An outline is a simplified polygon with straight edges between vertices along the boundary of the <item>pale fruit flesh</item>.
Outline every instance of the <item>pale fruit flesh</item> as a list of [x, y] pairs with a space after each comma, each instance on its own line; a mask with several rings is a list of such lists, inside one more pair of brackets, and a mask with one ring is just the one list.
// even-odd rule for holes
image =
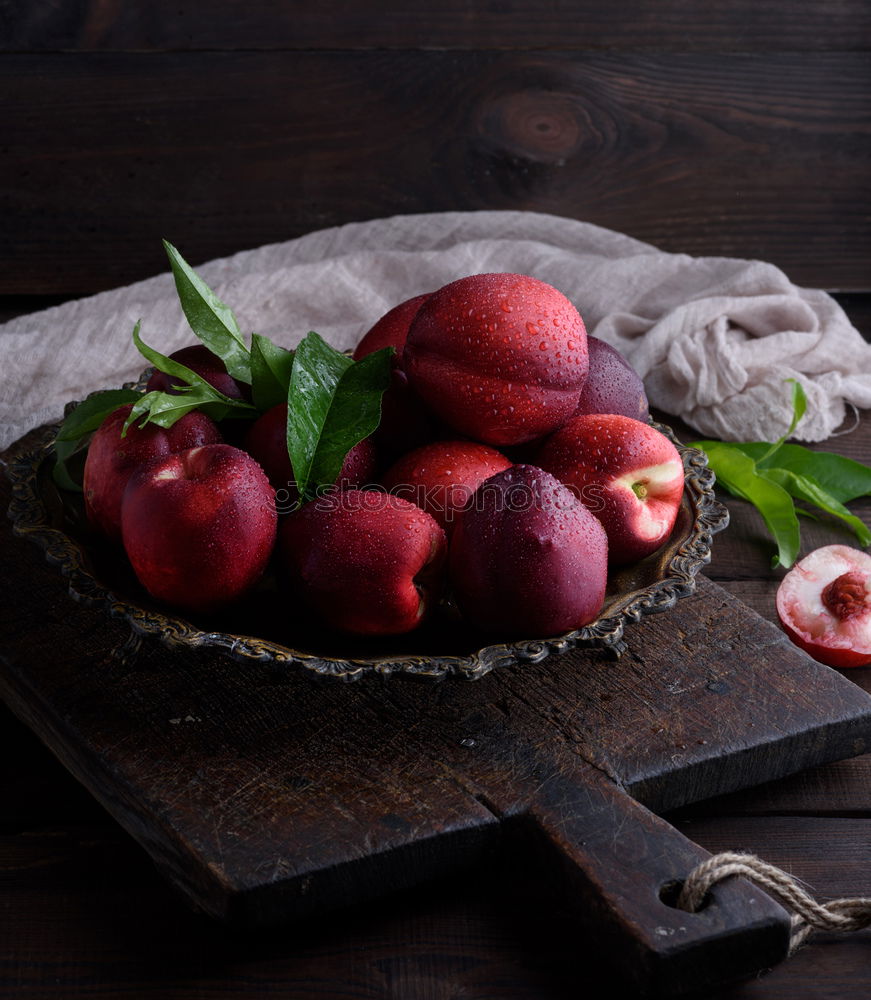
[[871, 557], [866, 552], [843, 545], [830, 545], [814, 550], [789, 571], [779, 586], [776, 598], [777, 612], [785, 631], [795, 643], [820, 662], [837, 667], [853, 667], [871, 664]]

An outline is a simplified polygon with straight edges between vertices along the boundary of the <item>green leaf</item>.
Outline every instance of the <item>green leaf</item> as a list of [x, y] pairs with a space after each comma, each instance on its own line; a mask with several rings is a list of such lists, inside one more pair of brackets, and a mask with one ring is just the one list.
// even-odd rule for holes
[[[157, 396], [168, 396], [176, 401], [185, 400], [190, 404], [185, 411], [182, 405], [174, 406], [169, 402], [161, 403], [161, 412], [169, 415], [178, 410], [178, 414], [171, 423], [159, 425], [163, 427], [171, 427], [173, 423], [186, 413], [210, 403], [221, 403], [226, 414], [238, 411], [251, 416], [256, 416], [256, 411], [252, 405], [240, 399], [232, 399], [220, 392], [209, 382], [186, 366], [147, 345], [139, 335], [140, 320], [133, 329], [133, 342], [143, 357], [168, 375], [174, 375], [188, 384], [175, 386], [176, 397], [169, 393], [157, 393], [149, 392], [145, 398], [150, 398], [156, 408]], [[124, 427], [125, 432], [135, 418], [131, 413]], [[140, 405], [140, 412], [146, 412]]]
[[392, 348], [386, 348], [369, 355], [352, 365], [343, 376], [331, 407], [312, 466], [310, 480], [316, 488], [333, 484], [339, 476], [347, 454], [353, 447], [376, 430], [380, 422], [382, 397], [390, 382]]
[[793, 417], [790, 425], [787, 431], [780, 440], [783, 441], [792, 436], [798, 424], [806, 412], [807, 406], [807, 398], [804, 390], [800, 382], [794, 379], [785, 380], [793, 384], [793, 395], [792, 399], [793, 407]]
[[142, 393], [131, 389], [113, 389], [95, 393], [75, 407], [64, 420], [57, 434], [54, 447], [55, 463], [52, 472], [54, 482], [61, 488], [81, 492], [81, 484], [71, 477], [67, 461], [85, 446], [87, 438], [98, 429], [107, 416], [122, 406], [141, 399]]
[[261, 411], [265, 411], [287, 400], [293, 364], [294, 353], [273, 343], [269, 338], [255, 333], [252, 337], [251, 352], [252, 397], [255, 407]]
[[251, 373], [249, 351], [234, 314], [196, 274], [173, 245], [164, 240], [163, 244], [169, 259], [182, 309], [193, 331], [203, 344], [221, 359], [230, 375], [247, 384], [251, 383]]
[[304, 498], [308, 496], [313, 464], [328, 416], [342, 376], [354, 363], [351, 359], [332, 348], [316, 333], [310, 331], [296, 349], [288, 395], [287, 443], [289, 456], [300, 496]]
[[111, 389], [95, 393], [77, 405], [64, 420], [57, 434], [57, 440], [75, 442], [98, 428], [106, 417], [120, 407], [140, 399], [143, 393], [132, 389]]
[[784, 488], [759, 474], [752, 459], [735, 446], [716, 441], [693, 442], [692, 447], [700, 447], [705, 451], [719, 483], [735, 495], [747, 500], [756, 506], [777, 544], [778, 552], [774, 562], [788, 568], [794, 562], [800, 547], [800, 528], [792, 498]]
[[871, 494], [871, 468], [857, 461], [829, 452], [818, 452], [799, 445], [791, 444], [782, 445], [776, 455], [764, 463], [760, 461], [770, 446], [764, 442], [751, 442], [734, 445], [755, 460], [761, 469], [776, 461], [777, 467], [812, 478], [822, 488], [838, 501], [845, 503], [862, 496]]
[[863, 548], [871, 544], [871, 530], [844, 506], [844, 502], [871, 493], [871, 469], [858, 462], [828, 452], [815, 452], [801, 446], [786, 443], [806, 411], [807, 401], [803, 388], [796, 379], [788, 379], [793, 385], [793, 416], [787, 432], [775, 442], [750, 442], [731, 444], [714, 441], [698, 441], [689, 445], [705, 451], [719, 482], [732, 493], [749, 501], [757, 507], [778, 544], [778, 556], [775, 562], [790, 567], [798, 551], [799, 539], [798, 514], [813, 517], [808, 511], [795, 508], [791, 498], [802, 500], [844, 521], [854, 532]]
[[809, 503], [842, 520], [852, 529], [861, 545], [866, 548], [871, 542], [871, 532], [863, 522], [835, 498], [828, 493], [814, 480], [792, 471], [780, 468], [765, 468], [760, 474], [789, 492], [791, 496]]
[[772, 444], [759, 460], [761, 464], [772, 459], [775, 454], [784, 443], [793, 433], [797, 425], [806, 411], [807, 401], [804, 389], [796, 379], [786, 379], [793, 384], [793, 416], [790, 424], [785, 434]]
[[55, 463], [52, 470], [52, 478], [56, 485], [63, 489], [82, 493], [82, 484], [72, 478], [68, 465], [68, 460], [84, 446], [84, 439], [77, 441], [56, 441], [54, 446], [55, 456]]
[[143, 427], [150, 423], [165, 428], [171, 428], [181, 417], [194, 410], [199, 410], [217, 422], [227, 418], [230, 410], [227, 406], [199, 387], [195, 387], [192, 391], [180, 395], [176, 395], [158, 391], [151, 391], [142, 396], [134, 406], [123, 428], [122, 436], [125, 436], [128, 428], [144, 416], [139, 426]]
[[127, 429], [142, 416], [141, 427], [151, 422], [163, 427], [170, 427], [185, 414], [195, 409], [201, 410], [217, 422], [229, 416], [256, 416], [257, 412], [252, 405], [241, 400], [229, 398], [216, 389], [200, 375], [178, 362], [163, 355], [143, 342], [139, 334], [140, 322], [136, 323], [133, 333], [133, 340], [142, 355], [160, 370], [184, 380], [188, 385], [176, 386], [174, 394], [156, 391], [140, 396], [125, 424], [122, 435], [126, 434]]
[[314, 496], [319, 488], [332, 485], [339, 475], [347, 452], [377, 428], [380, 418], [381, 397], [389, 384], [392, 347], [377, 351], [356, 363], [331, 347], [316, 333], [310, 332], [297, 348], [293, 365], [288, 395], [287, 443], [298, 491], [303, 501]]

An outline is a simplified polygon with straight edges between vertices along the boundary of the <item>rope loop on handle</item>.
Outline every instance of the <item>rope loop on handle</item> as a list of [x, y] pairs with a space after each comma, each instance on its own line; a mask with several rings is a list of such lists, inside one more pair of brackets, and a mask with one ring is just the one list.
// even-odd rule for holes
[[862, 897], [837, 899], [824, 904], [819, 903], [802, 888], [794, 877], [754, 855], [734, 852], [723, 852], [712, 857], [696, 866], [685, 880], [675, 905], [680, 909], [690, 912], [698, 911], [711, 888], [720, 881], [733, 876], [744, 877], [766, 891], [793, 914], [789, 951], [789, 955], [794, 954], [814, 930], [850, 932], [871, 926], [871, 898]]

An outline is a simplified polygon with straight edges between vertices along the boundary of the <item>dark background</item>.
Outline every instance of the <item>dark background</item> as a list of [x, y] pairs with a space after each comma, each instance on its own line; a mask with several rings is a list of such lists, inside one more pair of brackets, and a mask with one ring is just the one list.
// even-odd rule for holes
[[0, 81], [3, 245], [0, 296], [79, 296], [164, 271], [160, 237], [170, 238], [195, 262], [353, 220], [444, 209], [514, 208], [554, 212], [622, 231], [671, 251], [762, 258], [783, 267], [795, 282], [853, 293], [871, 290], [869, 155], [871, 147], [871, 6], [864, 0], [609, 1], [507, 0], [497, 3], [342, 0], [278, 3], [267, 0], [225, 0], [207, 5], [161, 0], [147, 3], [0, 1]]
[[[871, 326], [871, 5], [865, 0], [670, 0], [421, 2], [220, 0], [207, 6], [177, 0], [0, 2], [0, 319], [165, 271], [160, 237], [170, 238], [192, 263], [345, 222], [427, 210], [504, 208], [542, 210], [611, 227], [673, 251], [764, 258], [782, 267], [795, 282], [833, 290], [867, 337]], [[26, 997], [245, 997], [542, 1000], [603, 991], [595, 959], [576, 940], [557, 900], [514, 872], [483, 872], [253, 942], [231, 937], [186, 912], [157, 878], [143, 854], [8, 712], [3, 715], [1, 869], [9, 884], [0, 901], [4, 995]], [[710, 849], [749, 848], [797, 873], [826, 895], [867, 893], [871, 762], [860, 758], [674, 816], [682, 831]], [[822, 940], [766, 978], [729, 992], [729, 998], [866, 998], [871, 992], [868, 934], [846, 941]], [[775, 581], [754, 515], [735, 502], [728, 543], [721, 546], [710, 575], [770, 618]], [[841, 450], [868, 461], [867, 435], [841, 441]]]

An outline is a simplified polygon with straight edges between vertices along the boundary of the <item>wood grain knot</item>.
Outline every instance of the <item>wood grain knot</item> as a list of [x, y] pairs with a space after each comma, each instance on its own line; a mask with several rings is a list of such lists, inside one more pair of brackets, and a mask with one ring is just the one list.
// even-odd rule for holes
[[525, 90], [491, 97], [480, 109], [478, 119], [478, 131], [491, 143], [514, 155], [536, 162], [562, 166], [574, 155], [583, 143], [592, 139], [598, 145], [587, 113], [577, 95], [539, 90]]

